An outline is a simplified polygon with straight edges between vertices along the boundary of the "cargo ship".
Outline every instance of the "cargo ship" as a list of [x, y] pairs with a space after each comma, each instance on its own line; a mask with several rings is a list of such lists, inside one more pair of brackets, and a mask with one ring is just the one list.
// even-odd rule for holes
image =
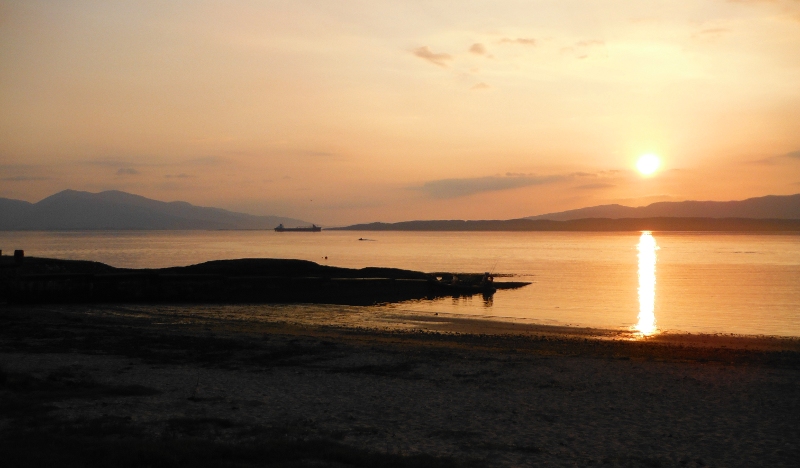
[[282, 225], [284, 224], [279, 224], [279, 226], [275, 228], [275, 232], [319, 232], [323, 229], [317, 226], [313, 223], [311, 227], [305, 227], [287, 228]]

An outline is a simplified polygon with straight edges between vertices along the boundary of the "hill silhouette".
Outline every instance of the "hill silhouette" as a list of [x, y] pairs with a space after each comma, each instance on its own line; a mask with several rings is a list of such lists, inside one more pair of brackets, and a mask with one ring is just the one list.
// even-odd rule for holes
[[290, 227], [312, 224], [298, 219], [274, 216], [256, 216], [215, 208], [195, 206], [183, 201], [163, 202], [120, 191], [109, 191], [94, 193], [71, 190], [64, 190], [36, 203], [4, 198], [0, 198], [0, 230], [171, 230], [214, 229], [271, 229], [280, 224]]
[[374, 231], [646, 231], [703, 231], [726, 232], [800, 232], [800, 194], [785, 196], [768, 196], [736, 201], [719, 202], [707, 201], [661, 202], [642, 207], [628, 207], [620, 205], [604, 205], [510, 220], [422, 220], [393, 223], [376, 223], [360, 224], [334, 229]]
[[473, 221], [455, 220], [412, 221], [393, 223], [375, 223], [361, 224], [338, 228], [328, 228], [328, 230], [379, 231], [566, 231], [589, 232], [640, 231], [674, 231], [747, 232], [776, 233], [781, 232], [800, 232], [800, 219], [709, 218], [693, 218], [664, 217], [660, 218], [624, 218], [620, 219], [600, 218], [592, 218], [562, 221], [521, 219], [503, 220], [477, 220]]
[[544, 219], [561, 221], [590, 218], [610, 218], [614, 219], [631, 218], [681, 217], [694, 218], [744, 218], [767, 219], [800, 219], [800, 194], [784, 196], [777, 196], [773, 195], [747, 199], [739, 201], [701, 201], [659, 202], [641, 207], [630, 207], [617, 204], [603, 205], [526, 217], [525, 219], [537, 220]]

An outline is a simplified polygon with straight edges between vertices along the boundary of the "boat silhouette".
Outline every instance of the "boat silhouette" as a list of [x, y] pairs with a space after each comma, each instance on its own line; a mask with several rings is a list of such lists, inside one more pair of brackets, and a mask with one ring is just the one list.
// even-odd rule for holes
[[309, 227], [302, 227], [288, 228], [283, 226], [283, 224], [279, 224], [279, 226], [275, 228], [275, 232], [319, 232], [323, 229], [313, 224]]

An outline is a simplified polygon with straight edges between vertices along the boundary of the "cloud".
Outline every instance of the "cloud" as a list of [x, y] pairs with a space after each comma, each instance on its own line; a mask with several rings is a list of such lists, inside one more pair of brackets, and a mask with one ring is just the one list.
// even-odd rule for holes
[[430, 50], [427, 46], [423, 46], [414, 50], [413, 54], [418, 57], [428, 61], [436, 65], [443, 67], [447, 67], [446, 62], [451, 60], [454, 58], [450, 55], [445, 53], [435, 53]]
[[725, 33], [731, 31], [727, 28], [709, 28], [698, 32], [696, 35], [717, 35]]
[[575, 43], [571, 46], [563, 47], [560, 52], [566, 54], [574, 54], [579, 59], [583, 59], [588, 58], [591, 51], [596, 50], [597, 47], [601, 47], [605, 45], [605, 41], [599, 40], [583, 40]]
[[133, 168], [121, 168], [115, 173], [118, 175], [137, 175], [141, 172]]
[[140, 166], [141, 164], [126, 160], [119, 159], [103, 158], [98, 159], [82, 161], [78, 164], [83, 164], [87, 165], [105, 167], [115, 167], [117, 168], [121, 166]]
[[168, 174], [164, 176], [165, 178], [170, 179], [183, 179], [192, 178], [196, 177], [185, 173], [181, 173], [179, 174]]
[[[620, 172], [621, 171], [601, 171], [596, 173], [584, 172], [577, 172], [542, 176], [530, 173], [515, 173], [509, 172], [504, 175], [471, 178], [449, 179], [440, 179], [427, 182], [416, 188], [433, 198], [442, 199], [456, 198], [484, 192], [499, 191], [531, 186], [553, 184], [574, 180], [584, 180], [588, 178], [594, 178]], [[590, 190], [596, 190], [614, 187], [615, 184], [604, 182], [595, 182], [576, 187], [577, 189]]]
[[598, 182], [600, 183], [594, 183], [582, 185], [575, 187], [576, 189], [587, 190], [593, 190], [604, 189], [613, 187], [617, 186], [615, 184]]
[[499, 41], [502, 44], [517, 44], [529, 46], [536, 46], [536, 40], [532, 38], [514, 38], [516, 39], [508, 38], [504, 38]]
[[343, 153], [328, 151], [301, 149], [275, 149], [267, 151], [270, 156], [283, 157], [302, 158], [316, 160], [339, 160], [346, 159], [347, 155]]
[[487, 51], [484, 45], [480, 43], [475, 43], [469, 48], [469, 52], [479, 55], [484, 55], [488, 52]]
[[764, 165], [773, 165], [778, 163], [779, 161], [780, 156], [773, 156], [771, 157], [765, 158], [757, 160], [749, 161], [747, 161], [743, 164]]
[[318, 158], [340, 158], [341, 154], [336, 153], [332, 152], [320, 151], [305, 150], [301, 151], [297, 151], [295, 155], [302, 156]]
[[505, 176], [493, 176], [473, 178], [449, 179], [443, 179], [430, 181], [417, 188], [432, 198], [444, 199], [461, 197], [483, 192], [499, 191], [529, 186], [550, 184], [568, 180], [572, 175], [556, 175], [546, 176], [524, 175], [507, 175]]
[[[628, 172], [623, 170], [617, 169], [612, 169], [610, 170], [598, 171], [597, 175], [598, 174], [602, 175], [607, 174], [614, 175], [625, 172]], [[679, 169], [674, 169], [677, 170]]]
[[730, 32], [730, 29], [717, 27], [718, 28], [707, 28], [692, 34], [692, 39], [700, 41], [715, 41], [719, 39], [724, 35]]
[[471, 87], [472, 90], [483, 90], [488, 89], [491, 87], [489, 85], [483, 82], [481, 82]]
[[222, 158], [215, 156], [207, 156], [203, 157], [197, 157], [184, 161], [189, 164], [196, 165], [217, 165], [226, 162], [226, 160]]
[[800, 21], [800, 11], [796, 11], [799, 4], [800, 6], [800, 1], [796, 0], [725, 0], [729, 3], [741, 4], [746, 5], [757, 6], [761, 5], [770, 6], [781, 11], [781, 15], [793, 21]]
[[790, 161], [800, 161], [800, 150], [790, 152], [765, 158], [758, 160], [748, 162], [749, 164], [766, 165], [773, 165]]
[[10, 177], [5, 177], [1, 179], [2, 181], [17, 182], [35, 181], [52, 180], [48, 177], [34, 176], [12, 176]]

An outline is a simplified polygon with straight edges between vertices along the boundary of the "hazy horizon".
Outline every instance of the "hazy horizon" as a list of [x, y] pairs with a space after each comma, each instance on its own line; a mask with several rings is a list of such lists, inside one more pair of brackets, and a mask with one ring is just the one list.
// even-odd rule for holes
[[[786, 206], [780, 207], [768, 204], [762, 204], [758, 206], [751, 206], [741, 213], [742, 207], [736, 208], [738, 214], [731, 215], [727, 214], [723, 215], [717, 212], [721, 207], [695, 207], [704, 213], [696, 213], [692, 212], [684, 215], [675, 214], [671, 212], [667, 215], [657, 213], [653, 214], [629, 213], [625, 215], [612, 215], [608, 212], [604, 211], [596, 213], [584, 213], [588, 210], [607, 208], [632, 209], [670, 205], [674, 202], [655, 202], [640, 206], [628, 206], [616, 204], [592, 206], [558, 212], [545, 213], [514, 219], [536, 219], [546, 215], [562, 215], [545, 219], [566, 220], [580, 219], [585, 217], [594, 218], [633, 218], [669, 216], [700, 218], [708, 217], [715, 218], [719, 217], [781, 219], [793, 219], [797, 217], [786, 211]], [[84, 197], [75, 198], [75, 194], [81, 194], [98, 195], [120, 193], [126, 196], [141, 197], [141, 195], [113, 190], [104, 192], [90, 192], [67, 189], [29, 203], [33, 205], [52, 198], [57, 198], [63, 201], [65, 195], [68, 200], [76, 201]], [[294, 219], [283, 217], [279, 214], [263, 215], [254, 215], [250, 213], [229, 211], [233, 214], [240, 214], [272, 218], [285, 219], [293, 226], [312, 223], [311, 221]], [[751, 200], [758, 200], [777, 197], [773, 195], [767, 195], [746, 200], [726, 200], [720, 201], [694, 200], [688, 201], [702, 204], [719, 202], [724, 203], [734, 203]], [[409, 219], [395, 222], [429, 222], [444, 221], [440, 219]], [[183, 200], [156, 200], [143, 197], [147, 200], [163, 203], [188, 203]], [[386, 223], [380, 220], [366, 220], [360, 223], [352, 223], [352, 225], [360, 225], [377, 223], [381, 224]], [[752, 210], [765, 210], [767, 216], [753, 216]], [[194, 208], [211, 209], [220, 209], [218, 207], [189, 204]], [[126, 203], [114, 196], [109, 201]], [[327, 227], [345, 227], [349, 225], [328, 225]], [[570, 214], [575, 212], [584, 214], [577, 216]], [[75, 205], [72, 209], [85, 209]], [[777, 209], [779, 214], [770, 216]], [[788, 196], [799, 197], [799, 193]], [[470, 220], [463, 221], [487, 221], [485, 220]], [[116, 217], [121, 213], [115, 213]], [[786, 203], [780, 202], [781, 206]], [[0, 199], [10, 199], [1, 197]]]
[[[417, 219], [509, 219], [606, 204], [641, 206], [658, 201], [729, 200], [800, 193], [800, 2], [746, 0], [559, 2], [478, 2], [468, 8], [457, 2], [245, 2], [225, 5], [211, 2], [0, 2], [0, 196], [34, 202], [65, 189], [89, 191], [119, 190], [166, 202], [176, 200], [252, 214], [287, 216], [330, 225]], [[660, 156], [661, 169], [647, 177], [636, 172], [637, 159], [648, 152]]]

